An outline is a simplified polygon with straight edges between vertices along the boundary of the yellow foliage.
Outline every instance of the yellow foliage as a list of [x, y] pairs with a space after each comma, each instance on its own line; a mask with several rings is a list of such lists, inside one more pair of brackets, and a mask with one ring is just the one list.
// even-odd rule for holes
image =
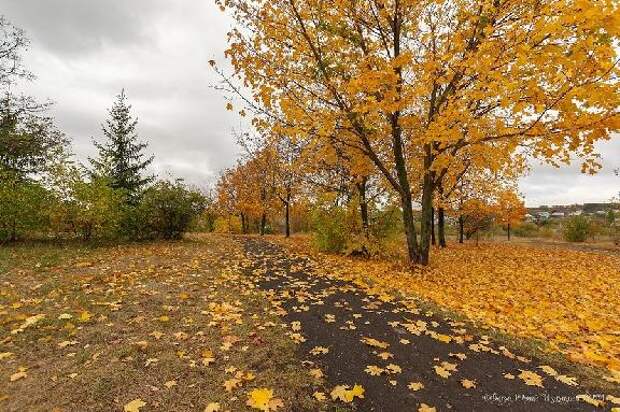
[[[495, 243], [478, 246], [471, 245], [451, 245], [447, 248], [433, 250], [433, 264], [427, 269], [414, 273], [397, 268], [387, 261], [362, 261], [331, 255], [322, 255], [323, 267], [341, 278], [351, 280], [378, 295], [394, 290], [417, 295], [465, 315], [471, 319], [518, 336], [538, 338], [548, 342], [552, 348], [568, 355], [575, 361], [606, 367], [611, 370], [620, 370], [620, 336], [611, 332], [620, 329], [620, 257], [558, 248], [545, 248]], [[310, 250], [304, 245], [297, 245], [305, 250]]]

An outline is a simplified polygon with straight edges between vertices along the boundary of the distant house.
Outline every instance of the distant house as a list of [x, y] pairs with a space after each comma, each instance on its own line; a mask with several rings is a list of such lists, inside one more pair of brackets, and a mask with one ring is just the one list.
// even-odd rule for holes
[[561, 212], [553, 212], [550, 217], [553, 218], [561, 218], [565, 217], [565, 213]]
[[574, 211], [569, 213], [570, 216], [578, 216], [582, 215], [583, 211], [584, 210], [576, 210]]
[[545, 219], [545, 220], [550, 218], [551, 214], [548, 212], [540, 212], [539, 211], [538, 216], [540, 219]]

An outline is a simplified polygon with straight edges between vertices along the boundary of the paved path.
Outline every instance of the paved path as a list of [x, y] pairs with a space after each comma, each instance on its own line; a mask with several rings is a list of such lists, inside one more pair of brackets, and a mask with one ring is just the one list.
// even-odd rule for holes
[[[352, 285], [333, 278], [313, 274], [321, 263], [302, 256], [288, 256], [277, 246], [256, 238], [247, 238], [243, 245], [253, 265], [247, 270], [255, 276], [260, 287], [271, 292], [280, 302], [286, 320], [306, 340], [299, 345], [300, 354], [310, 369], [320, 367], [326, 378], [326, 396], [337, 385], [363, 385], [364, 399], [354, 398], [353, 407], [362, 411], [417, 411], [423, 403], [440, 411], [574, 411], [603, 410], [576, 399], [577, 395], [587, 393], [583, 388], [562, 383], [553, 376], [554, 372], [541, 370], [538, 362], [521, 358], [496, 345], [487, 338], [468, 335], [462, 324], [407, 308], [406, 302], [387, 303], [366, 294]], [[541, 376], [543, 387], [525, 385], [528, 374], [533, 383]], [[411, 382], [423, 384], [423, 388], [414, 391], [408, 387]], [[370, 369], [379, 376], [370, 375], [366, 370], [371, 365], [376, 367]], [[316, 347], [328, 348], [328, 352], [321, 354]]]

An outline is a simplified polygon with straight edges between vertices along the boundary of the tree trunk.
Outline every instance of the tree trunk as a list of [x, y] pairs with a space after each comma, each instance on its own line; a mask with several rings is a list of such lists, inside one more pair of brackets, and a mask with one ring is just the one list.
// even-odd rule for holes
[[438, 208], [438, 228], [439, 246], [443, 248], [447, 246], [445, 234], [445, 212], [443, 207]]
[[363, 178], [362, 182], [356, 184], [359, 194], [359, 202], [361, 219], [362, 223], [362, 227], [365, 238], [368, 239], [369, 237], [369, 222], [368, 205], [366, 195], [366, 190], [367, 178]]
[[260, 234], [261, 236], [265, 234], [266, 218], [266, 213], [263, 213], [261, 217], [260, 226]]
[[290, 237], [290, 200], [291, 196], [289, 191], [287, 191], [287, 195], [285, 205], [285, 236], [286, 238]]
[[17, 218], [13, 217], [12, 222], [10, 240], [11, 242], [15, 242], [17, 239], [17, 232], [16, 228], [17, 224], [16, 219]]
[[[390, 122], [392, 138], [392, 149], [394, 158], [394, 162], [397, 176], [403, 216], [403, 222], [406, 236], [408, 256], [410, 264], [421, 263], [416, 234], [413, 216], [411, 189], [406, 166], [406, 160], [403, 152], [402, 131], [400, 123], [401, 112], [398, 110], [390, 115]], [[395, 19], [394, 24], [393, 47], [394, 51], [393, 55], [395, 59], [400, 55], [401, 37], [401, 19]], [[397, 77], [396, 91], [398, 96], [402, 96], [402, 68], [398, 65], [394, 70]], [[400, 12], [399, 10], [395, 10], [395, 14]], [[396, 5], [398, 8], [398, 1]]]
[[246, 218], [244, 213], [241, 213], [240, 216], [241, 217], [242, 233], [245, 234], [247, 233], [247, 227]]
[[464, 219], [462, 215], [460, 215], [458, 220], [459, 224], [459, 243], [464, 243]]
[[435, 225], [435, 211], [434, 207], [431, 207], [431, 243], [434, 247], [436, 244]]
[[423, 180], [422, 207], [421, 228], [419, 252], [419, 263], [423, 265], [428, 265], [429, 259], [431, 236], [431, 224], [432, 218], [431, 213], [432, 209], [433, 187], [433, 177], [431, 172], [427, 170]]
[[507, 236], [509, 242], [511, 239], [511, 227], [510, 222], [507, 226]]

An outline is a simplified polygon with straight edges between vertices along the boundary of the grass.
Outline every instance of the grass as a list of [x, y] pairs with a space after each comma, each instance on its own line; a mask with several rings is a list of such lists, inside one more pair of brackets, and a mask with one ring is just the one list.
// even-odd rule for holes
[[[124, 405], [137, 398], [144, 401], [148, 410], [202, 411], [209, 402], [219, 402], [223, 410], [245, 411], [249, 391], [255, 388], [269, 388], [285, 402], [283, 410], [300, 411], [335, 410], [330, 403], [317, 404], [311, 395], [315, 390], [325, 390], [320, 382], [311, 377], [296, 357], [294, 344], [286, 335], [287, 329], [276, 315], [270, 313], [271, 304], [243, 275], [243, 255], [234, 241], [227, 237], [208, 236], [199, 240], [85, 248], [78, 245], [24, 244], [0, 249], [0, 354], [0, 409], [10, 411], [39, 411], [62, 410], [98, 411], [122, 410]], [[229, 392], [224, 389], [224, 382], [239, 379], [237, 387]], [[26, 377], [11, 381], [22, 370]], [[36, 322], [31, 321], [35, 315], [45, 315]]]

